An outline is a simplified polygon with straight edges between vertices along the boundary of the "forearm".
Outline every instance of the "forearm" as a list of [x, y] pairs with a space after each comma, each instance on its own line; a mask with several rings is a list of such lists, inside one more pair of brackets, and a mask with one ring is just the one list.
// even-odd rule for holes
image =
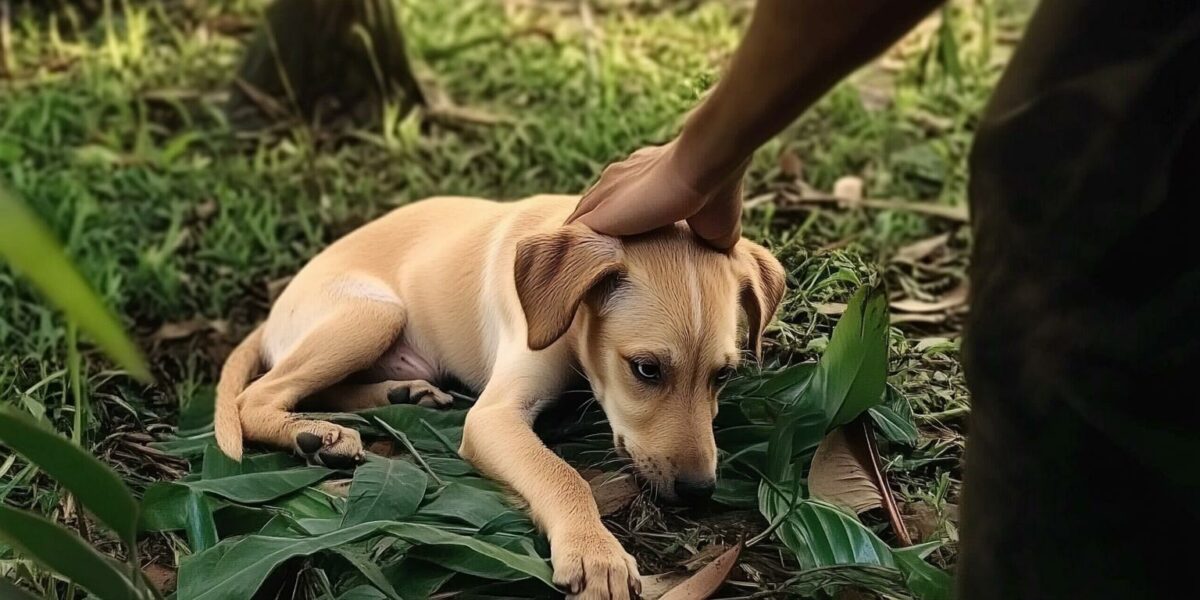
[[687, 119], [678, 141], [677, 155], [680, 171], [699, 189], [718, 186], [745, 163], [751, 154], [848, 74], [887, 48], [943, 0], [759, 0], [747, 31], [725, 75], [709, 95]]

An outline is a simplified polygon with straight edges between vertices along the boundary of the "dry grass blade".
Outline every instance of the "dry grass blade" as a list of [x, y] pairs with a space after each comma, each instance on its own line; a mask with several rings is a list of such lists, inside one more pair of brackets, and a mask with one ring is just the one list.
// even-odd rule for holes
[[891, 308], [901, 312], [914, 313], [938, 313], [964, 305], [968, 301], [969, 287], [965, 282], [944, 295], [936, 301], [930, 302], [909, 298], [896, 301], [890, 303]]
[[641, 576], [640, 578], [642, 589], [640, 596], [642, 600], [658, 600], [671, 590], [679, 585], [687, 579], [687, 574], [675, 572], [673, 573], [666, 573], [650, 576]]
[[739, 543], [698, 571], [686, 581], [672, 589], [662, 596], [660, 600], [702, 600], [708, 598], [720, 588], [728, 578], [742, 551], [743, 545]]
[[928, 238], [924, 239], [902, 247], [897, 251], [894, 257], [894, 262], [901, 262], [914, 263], [920, 261], [946, 245], [949, 241], [950, 237], [950, 233], [944, 233]]

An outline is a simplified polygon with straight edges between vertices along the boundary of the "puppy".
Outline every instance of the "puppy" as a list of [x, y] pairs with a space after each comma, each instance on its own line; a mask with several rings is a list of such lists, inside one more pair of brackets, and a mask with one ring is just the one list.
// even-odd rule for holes
[[683, 225], [621, 240], [596, 233], [581, 224], [561, 225], [577, 204], [576, 196], [539, 196], [507, 204], [453, 197], [429, 199], [402, 207], [342, 238], [309, 262], [278, 298], [266, 322], [243, 341], [227, 359], [218, 387], [215, 423], [217, 443], [229, 457], [241, 459], [243, 439], [294, 450], [330, 466], [350, 466], [364, 457], [357, 431], [291, 412], [301, 400], [310, 400], [329, 410], [357, 410], [404, 401], [443, 406], [452, 399], [435, 385], [449, 376], [482, 393], [466, 418], [460, 453], [484, 474], [512, 488], [528, 502], [533, 518], [550, 539], [555, 582], [583, 598], [628, 598], [638, 587], [637, 566], [601, 521], [589, 487], [576, 471], [543, 445], [531, 428], [537, 412], [584, 374], [613, 429], [615, 446], [667, 500], [699, 501], [714, 491], [717, 459], [712, 427], [719, 389], [740, 362], [739, 317], [744, 311], [749, 348], [757, 355], [762, 334], [784, 294], [784, 270], [767, 250], [744, 239], [724, 254], [701, 246]]

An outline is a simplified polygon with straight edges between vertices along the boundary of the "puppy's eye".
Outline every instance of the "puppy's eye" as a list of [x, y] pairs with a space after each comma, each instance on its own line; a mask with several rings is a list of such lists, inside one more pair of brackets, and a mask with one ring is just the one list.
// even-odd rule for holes
[[722, 385], [731, 379], [735, 371], [732, 367], [725, 366], [718, 370], [714, 376], [714, 380], [717, 385]]
[[659, 364], [655, 362], [635, 359], [630, 361], [630, 366], [633, 373], [638, 379], [646, 382], [655, 383], [661, 380], [661, 369]]

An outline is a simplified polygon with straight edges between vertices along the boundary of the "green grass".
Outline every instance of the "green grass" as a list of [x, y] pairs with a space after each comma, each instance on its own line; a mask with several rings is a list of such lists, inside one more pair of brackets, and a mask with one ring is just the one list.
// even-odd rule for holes
[[[270, 284], [290, 274], [331, 240], [398, 204], [436, 194], [463, 194], [505, 199], [543, 192], [579, 192], [606, 163], [648, 143], [664, 141], [722, 68], [748, 15], [748, 4], [643, 2], [635, 12], [616, 9], [626, 3], [593, 2], [594, 27], [585, 27], [573, 2], [522, 3], [405, 1], [408, 42], [425, 79], [459, 103], [508, 118], [494, 126], [426, 124], [414, 116], [359, 130], [293, 126], [251, 136], [228, 127], [221, 106], [246, 38], [220, 33], [220, 22], [254, 19], [263, 1], [229, 0], [213, 3], [116, 2], [113, 14], [93, 19], [14, 3], [14, 80], [0, 82], [0, 180], [46, 221], [86, 277], [143, 343], [157, 382], [147, 386], [116, 370], [84, 338], [80, 390], [91, 399], [84, 444], [115, 467], [136, 491], [187, 472], [186, 462], [146, 454], [146, 444], [170, 432], [183, 406], [210, 399], [220, 359], [266, 313]], [[844, 174], [863, 177], [868, 196], [961, 205], [965, 202], [965, 161], [973, 126], [1026, 6], [955, 3], [944, 29], [910, 43], [901, 69], [863, 72], [856, 80], [885, 91], [886, 105], [866, 108], [858, 85], [846, 83], [757, 155], [748, 179], [748, 197], [796, 190], [795, 177], [780, 167], [782, 154], [800, 159], [804, 183], [826, 191]], [[834, 319], [818, 309], [845, 300], [858, 285], [883, 280], [895, 294], [930, 299], [956, 286], [965, 276], [967, 232], [954, 223], [901, 211], [822, 208], [788, 211], [778, 198], [746, 212], [746, 233], [771, 247], [789, 269], [789, 295], [769, 347], [771, 359], [790, 362], [814, 358], [825, 345]], [[953, 535], [966, 396], [958, 358], [958, 317], [939, 323], [908, 323], [892, 328], [890, 382], [905, 395], [923, 429], [916, 449], [888, 448], [893, 485], [939, 533]], [[0, 265], [0, 398], [69, 433], [76, 421], [67, 360], [72, 346], [64, 320], [18, 275]], [[75, 524], [75, 511], [59, 489], [20, 459], [0, 455], [0, 500]], [[614, 527], [651, 541], [669, 530], [697, 543], [713, 530], [707, 522], [637, 504], [611, 521]], [[916, 266], [892, 260], [897, 249], [940, 233], [950, 233], [948, 245]], [[160, 325], [194, 319], [221, 323], [181, 339], [155, 340]], [[155, 537], [142, 555], [173, 565], [179, 542]], [[29, 568], [0, 547], [0, 575], [23, 574]], [[62, 596], [67, 589], [37, 571], [37, 585]], [[943, 565], [954, 564], [953, 542], [936, 556]], [[661, 525], [642, 531], [648, 510]], [[117, 545], [96, 536], [102, 549], [119, 552]], [[672, 546], [672, 557], [687, 556], [687, 547]], [[532, 27], [550, 35], [515, 35]], [[994, 15], [990, 25], [976, 25], [984, 14]]]

